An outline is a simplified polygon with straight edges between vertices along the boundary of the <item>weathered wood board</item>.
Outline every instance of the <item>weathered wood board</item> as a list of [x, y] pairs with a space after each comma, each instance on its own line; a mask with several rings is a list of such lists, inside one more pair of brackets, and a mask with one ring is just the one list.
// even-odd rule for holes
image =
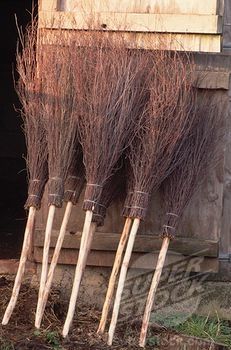
[[108, 32], [110, 36], [114, 36], [123, 34], [129, 47], [143, 48], [148, 49], [166, 49], [183, 51], [208, 52], [220, 52], [222, 43], [222, 17], [224, 13], [224, 0], [206, 0], [202, 1], [198, 0], [146, 0], [142, 1], [138, 0], [123, 1], [115, 0], [40, 0], [39, 7], [39, 27], [56, 29], [61, 28], [79, 30], [102, 30]]
[[51, 28], [56, 29], [61, 27], [65, 29], [75, 29], [88, 30], [93, 29], [100, 30], [104, 29], [112, 31], [152, 32], [187, 33], [218, 34], [222, 32], [222, 17], [217, 15], [195, 15], [173, 14], [154, 14], [107, 12], [88, 13], [80, 12], [71, 12], [69, 13], [53, 11], [40, 11], [39, 18], [39, 24], [40, 28]]
[[[186, 238], [177, 238], [170, 242], [170, 250], [185, 255], [205, 256], [210, 257], [218, 257], [218, 241], [206, 240], [197, 240]], [[100, 233], [96, 232], [93, 241], [92, 246], [92, 250], [103, 251], [116, 251], [119, 243], [120, 235], [109, 233]], [[158, 251], [160, 248], [162, 243], [162, 239], [156, 236], [146, 235], [137, 236], [133, 250], [134, 252], [143, 253], [148, 253]], [[62, 247], [65, 249], [80, 249], [81, 233], [71, 234], [67, 231]], [[44, 237], [44, 231], [38, 231], [34, 243], [35, 247], [43, 247]], [[53, 231], [52, 233], [50, 247], [55, 247], [59, 231]]]
[[[100, 34], [113, 40], [116, 41], [122, 38], [125, 42], [128, 48], [135, 49], [149, 49], [147, 50], [161, 49], [182, 51], [211, 52], [220, 52], [221, 48], [221, 42], [222, 38], [221, 35], [203, 34], [186, 34], [170, 33], [155, 33], [129, 32], [121, 31], [119, 32], [115, 31], [107, 32], [109, 31], [104, 31]], [[76, 39], [91, 36], [91, 31], [73, 30], [75, 31], [65, 31], [65, 44], [69, 44], [68, 43], [74, 35]], [[57, 35], [57, 31], [44, 28], [43, 27], [42, 31], [45, 35], [48, 30], [49, 32], [49, 44], [56, 44]]]
[[[153, 253], [140, 253], [134, 252], [132, 255], [129, 266], [133, 268], [140, 269], [154, 270], [157, 262], [159, 252]], [[96, 251], [92, 250], [88, 257], [87, 264], [88, 266], [107, 267], [112, 267], [114, 262], [115, 252], [107, 251]], [[218, 259], [214, 258], [204, 258], [196, 257], [193, 259], [197, 259], [198, 263], [193, 266], [193, 270], [190, 269], [189, 271], [198, 272], [211, 272], [213, 273], [218, 272], [219, 264]], [[78, 251], [75, 249], [63, 249], [60, 254], [58, 263], [65, 265], [76, 265], [78, 257]], [[185, 265], [185, 269], [189, 268], [188, 264], [189, 260], [188, 257], [181, 255], [173, 254], [169, 251], [165, 262], [165, 266], [173, 265], [182, 261]], [[34, 255], [35, 259], [35, 262], [40, 263], [42, 262], [42, 254], [43, 250], [39, 247], [35, 247]], [[52, 248], [49, 253], [49, 263], [51, 260], [52, 256], [55, 250]]]
[[60, 1], [56, 0], [39, 0], [39, 10], [42, 11], [58, 11], [60, 8]]
[[[5, 260], [0, 260], [0, 275], [12, 275], [17, 273], [19, 262], [19, 260], [15, 259], [3, 259]], [[33, 262], [29, 262], [29, 260], [26, 264], [25, 270], [25, 274], [35, 274], [36, 272], [36, 264]]]
[[223, 9], [223, 1], [215, 0], [145, 0], [140, 1], [140, 0], [83, 0], [62, 0], [60, 3], [60, 10], [66, 11], [87, 12], [106, 12], [139, 13], [147, 13], [178, 14], [208, 14], [210, 15], [221, 14]]

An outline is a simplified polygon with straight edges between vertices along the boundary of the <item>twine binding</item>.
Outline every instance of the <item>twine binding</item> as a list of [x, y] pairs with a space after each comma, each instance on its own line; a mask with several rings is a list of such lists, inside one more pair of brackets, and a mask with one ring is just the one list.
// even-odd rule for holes
[[168, 225], [164, 224], [166, 225], [163, 225], [163, 231], [161, 235], [162, 238], [166, 238], [167, 237], [172, 240], [175, 236], [176, 228], [174, 226]]
[[96, 206], [99, 204], [100, 198], [102, 194], [103, 186], [99, 184], [87, 183], [85, 194], [85, 198], [83, 204], [83, 209], [86, 210], [90, 210], [94, 212], [97, 211]]
[[61, 208], [62, 206], [63, 199], [64, 195], [64, 184], [63, 179], [57, 176], [56, 176], [49, 178], [48, 187], [48, 205], [53, 205], [58, 208]]
[[25, 204], [25, 209], [29, 209], [30, 207], [34, 207], [38, 210], [39, 210], [41, 206], [41, 202], [43, 194], [46, 181], [46, 179], [42, 180], [38, 179], [33, 179], [29, 181], [28, 191], [28, 195], [27, 200]]
[[149, 199], [149, 193], [143, 191], [137, 190], [136, 190], [132, 192], [131, 191], [128, 200], [128, 202], [124, 211], [123, 214], [127, 214], [127, 217], [135, 218], [139, 218], [140, 220], [144, 220], [146, 216], [148, 207]]
[[65, 185], [64, 201], [67, 202], [71, 201], [73, 205], [76, 205], [78, 203], [79, 199], [80, 196], [84, 186], [85, 180], [84, 176], [77, 176], [70, 175], [67, 179]]

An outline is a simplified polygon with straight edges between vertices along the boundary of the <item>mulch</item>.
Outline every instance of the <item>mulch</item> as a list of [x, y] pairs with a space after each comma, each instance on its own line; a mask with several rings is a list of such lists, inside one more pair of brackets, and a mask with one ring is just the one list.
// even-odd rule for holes
[[[96, 332], [100, 317], [101, 312], [94, 308], [85, 307], [84, 304], [78, 307], [76, 313], [68, 339], [62, 339], [61, 334], [68, 306], [68, 302], [63, 299], [59, 290], [52, 290], [47, 305], [44, 316], [41, 331], [35, 330], [34, 321], [37, 302], [38, 291], [28, 284], [24, 284], [21, 288], [19, 299], [13, 314], [7, 326], [0, 326], [0, 350], [41, 350], [45, 349], [62, 350], [102, 350], [100, 349], [109, 350], [137, 350], [141, 348], [137, 345], [141, 325], [140, 322], [129, 322], [118, 327], [116, 333], [112, 347], [106, 346], [106, 336], [100, 337]], [[13, 283], [7, 277], [0, 277], [0, 317], [2, 318], [11, 294]], [[169, 342], [165, 340], [170, 338], [177, 335], [172, 332], [168, 332], [168, 330], [159, 328], [152, 328], [150, 336], [154, 338], [164, 339], [166, 344], [160, 347], [152, 345], [147, 345], [145, 349], [170, 349]], [[219, 347], [213, 348], [209, 343], [207, 348], [205, 343], [202, 349], [222, 349]], [[55, 334], [55, 343], [51, 338], [51, 334]], [[173, 349], [181, 349], [180, 345], [179, 347]]]
[[[97, 327], [100, 319], [100, 311], [92, 308], [82, 306], [77, 309], [75, 318], [68, 339], [63, 340], [61, 336], [62, 327], [64, 323], [68, 305], [67, 301], [62, 300], [61, 293], [57, 290], [52, 290], [48, 302], [45, 312], [42, 327], [40, 332], [36, 331], [34, 325], [34, 321], [38, 295], [38, 291], [28, 284], [24, 284], [21, 289], [18, 301], [16, 307], [8, 325], [6, 326], [0, 326], [0, 350], [5, 349], [16, 350], [31, 349], [35, 350], [50, 349], [59, 349], [47, 340], [46, 334], [53, 332], [57, 333], [61, 350], [72, 350], [76, 349], [80, 350], [117, 349], [123, 350], [128, 349], [140, 349], [137, 345], [139, 332], [138, 325], [134, 325], [128, 324], [118, 328], [113, 347], [106, 347], [105, 337], [101, 337], [96, 334]], [[8, 280], [6, 277], [0, 277], [0, 317], [2, 318], [5, 310], [10, 298], [13, 282]], [[6, 346], [8, 343], [8, 349]]]

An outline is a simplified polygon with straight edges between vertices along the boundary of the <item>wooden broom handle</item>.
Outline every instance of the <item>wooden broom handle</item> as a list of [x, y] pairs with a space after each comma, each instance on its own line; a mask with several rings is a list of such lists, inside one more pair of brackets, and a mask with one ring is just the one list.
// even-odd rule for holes
[[2, 325], [4, 325], [8, 324], [10, 318], [15, 307], [18, 297], [21, 285], [25, 270], [25, 267], [31, 245], [31, 241], [33, 233], [35, 221], [36, 209], [35, 207], [30, 207], [25, 231], [22, 250], [18, 268], [16, 276], [12, 293], [11, 298], [6, 310], [2, 321]]
[[[45, 309], [53, 279], [55, 269], [57, 265], [60, 252], [65, 234], [64, 232], [66, 232], [66, 227], [64, 230], [65, 223], [67, 220], [67, 224], [69, 219], [66, 218], [70, 216], [71, 206], [67, 205], [65, 213], [66, 214], [64, 218], [63, 217], [63, 221], [60, 232], [60, 234], [62, 229], [63, 233], [63, 238], [61, 237], [58, 238], [59, 242], [57, 241], [54, 254], [51, 263], [44, 292], [43, 297], [43, 302], [41, 313], [38, 317], [37, 322], [37, 328], [40, 328], [42, 319]], [[92, 242], [92, 239], [97, 227], [96, 223], [91, 223], [91, 229], [90, 227], [91, 232], [89, 236], [89, 240], [87, 243], [87, 247], [86, 252], [87, 250], [87, 257], [88, 256], [91, 246]], [[70, 203], [72, 202], [67, 202]]]
[[74, 316], [75, 308], [79, 290], [80, 285], [83, 273], [86, 263], [88, 253], [89, 249], [89, 242], [91, 242], [92, 237], [90, 237], [92, 233], [91, 229], [91, 225], [93, 214], [93, 212], [88, 210], [86, 213], [85, 219], [82, 236], [81, 240], [79, 253], [78, 260], [76, 268], [74, 280], [68, 311], [63, 330], [62, 334], [64, 338], [68, 335], [71, 324]]
[[57, 265], [64, 238], [66, 233], [67, 227], [70, 217], [73, 205], [71, 201], [68, 201], [65, 211], [60, 230], [56, 244], [52, 259], [50, 265], [49, 271], [47, 277], [46, 283], [44, 288], [44, 292], [42, 296], [40, 305], [37, 307], [35, 321], [35, 326], [38, 330], [40, 328], [42, 319], [49, 294], [53, 279], [54, 275], [54, 272]]
[[115, 258], [113, 267], [110, 278], [106, 296], [105, 301], [103, 307], [100, 323], [97, 332], [99, 334], [103, 334], [105, 330], [106, 323], [109, 310], [114, 292], [117, 276], [120, 268], [123, 255], [123, 252], [126, 245], [130, 230], [132, 222], [132, 218], [127, 218], [125, 222], [124, 228], [120, 239]]
[[53, 224], [55, 213], [56, 208], [54, 205], [50, 205], [49, 208], [45, 233], [42, 263], [42, 268], [40, 280], [39, 293], [36, 314], [39, 314], [41, 309], [42, 303], [42, 299], [45, 287], [47, 276], [49, 258], [49, 254], [50, 242], [52, 231]]
[[157, 289], [159, 284], [167, 253], [170, 241], [171, 240], [167, 237], [166, 236], [163, 240], [162, 246], [159, 255], [156, 267], [151, 284], [151, 285], [147, 299], [146, 303], [145, 310], [143, 317], [141, 333], [140, 332], [140, 337], [139, 346], [141, 347], [145, 347], [147, 332], [151, 313]]
[[112, 345], [112, 343], [116, 326], [118, 317], [121, 299], [124, 286], [127, 272], [132, 252], [135, 239], [140, 223], [140, 219], [135, 218], [133, 223], [129, 237], [128, 242], [123, 261], [120, 273], [119, 279], [114, 305], [112, 317], [109, 329], [108, 338], [108, 346]]

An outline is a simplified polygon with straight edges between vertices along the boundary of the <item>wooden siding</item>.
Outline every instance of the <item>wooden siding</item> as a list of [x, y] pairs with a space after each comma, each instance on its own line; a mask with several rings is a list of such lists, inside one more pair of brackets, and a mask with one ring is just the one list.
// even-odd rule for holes
[[[130, 32], [116, 32], [118, 31], [110, 32], [104, 31], [101, 35], [110, 36], [111, 40], [116, 40], [122, 36], [126, 43], [127, 47], [134, 49], [158, 49], [160, 48], [168, 50], [188, 51], [211, 52], [219, 52], [221, 47], [221, 36], [208, 34], [203, 35], [193, 34], [154, 33]], [[69, 31], [69, 35], [65, 32], [65, 44], [69, 40], [71, 40], [73, 33], [77, 41], [78, 40], [78, 36], [82, 37], [84, 35], [91, 35], [91, 31], [84, 31], [76, 30], [74, 31]], [[49, 44], [53, 43], [55, 44], [57, 36], [55, 31], [50, 31], [49, 36]], [[45, 28], [42, 32], [50, 30]]]
[[87, 1], [65, 0], [61, 1], [55, 0], [40, 0], [39, 23], [39, 28], [49, 28], [56, 29], [61, 27], [65, 29], [86, 30], [104, 30], [114, 37], [123, 33], [130, 47], [153, 49], [159, 48], [201, 52], [221, 52], [222, 30], [222, 20], [224, 5], [224, 0], [206, 0], [202, 1], [196, 0], [146, 0], [142, 1], [134, 0], [129, 1], [109, 0], [85, 0]]
[[[15, 275], [17, 272], [19, 264], [19, 260], [15, 259], [3, 259], [5, 260], [0, 260], [0, 275]], [[31, 274], [35, 274], [36, 272], [36, 266], [35, 262], [27, 261], [25, 269], [25, 273], [26, 275]]]
[[[150, 253], [146, 254], [142, 253], [133, 253], [130, 262], [130, 267], [140, 269], [154, 270], [158, 259], [159, 252], [155, 253]], [[88, 258], [87, 262], [87, 266], [106, 267], [112, 267], [114, 262], [115, 256], [115, 252], [107, 251], [91, 251]], [[202, 272], [217, 273], [219, 270], [219, 264], [218, 259], [214, 258], [204, 258], [200, 260], [200, 265], [197, 265], [194, 272]], [[60, 254], [58, 263], [64, 265], [76, 265], [78, 257], [78, 251], [75, 249], [63, 249]], [[179, 263], [179, 257], [175, 254], [168, 253], [165, 263], [165, 266], [173, 265]], [[34, 257], [36, 263], [42, 263], [42, 255], [43, 249], [41, 248], [35, 247]], [[188, 267], [187, 262], [189, 258], [181, 256], [181, 261], [185, 261], [185, 269], [189, 268]], [[49, 256], [49, 263], [51, 260], [52, 256], [54, 252], [54, 249], [50, 249]]]
[[81, 12], [69, 12], [69, 13], [53, 11], [40, 12], [40, 19], [39, 23], [40, 27], [46, 27], [55, 29], [60, 28], [60, 24], [64, 29], [76, 29], [85, 30], [92, 29], [101, 30], [104, 28], [108, 31], [149, 32], [188, 33], [220, 34], [222, 30], [222, 17], [217, 15], [201, 15], [167, 14], [151, 14], [108, 12], [87, 13]]
[[[187, 239], [177, 239], [171, 243], [165, 266], [181, 262], [188, 268], [189, 260], [189, 256], [190, 256], [192, 267], [192, 271], [197, 272], [218, 272], [218, 262], [217, 258], [218, 254], [218, 242], [209, 240], [195, 242], [195, 240]], [[88, 258], [87, 266], [109, 267], [113, 266], [115, 255], [119, 240], [119, 235], [113, 234], [96, 233], [93, 242], [91, 252]], [[161, 244], [161, 239], [155, 237], [145, 236], [138, 236], [135, 243], [132, 256], [129, 267], [152, 270], [156, 265], [158, 255]], [[59, 260], [59, 264], [70, 265], [75, 265], [77, 261], [80, 244], [81, 234], [71, 235], [67, 233], [63, 245]], [[43, 245], [43, 237], [42, 232], [38, 232], [35, 241], [34, 256], [35, 262], [40, 263], [42, 262]], [[51, 260], [57, 238], [58, 231], [53, 231], [50, 248], [49, 261]], [[198, 246], [200, 246], [200, 251], [198, 251]]]
[[[177, 238], [170, 243], [170, 251], [184, 255], [204, 256], [209, 257], [218, 257], [218, 241], [214, 240], [196, 240], [188, 238]], [[92, 246], [92, 250], [101, 251], [116, 251], [119, 243], [120, 235], [116, 234], [108, 233], [102, 233], [96, 232], [93, 241]], [[139, 235], [136, 239], [133, 251], [139, 253], [148, 253], [157, 251], [160, 249], [162, 242], [161, 238], [149, 235]], [[75, 234], [70, 234], [70, 232], [66, 232], [66, 235], [62, 247], [66, 249], [79, 249], [80, 245], [81, 237], [81, 233], [79, 232]], [[44, 231], [38, 231], [35, 240], [35, 247], [43, 247], [44, 237]], [[59, 231], [56, 230], [52, 232], [50, 247], [54, 248], [56, 243]], [[201, 248], [198, 251], [198, 245]]]
[[223, 7], [223, 1], [211, 0], [144, 0], [140, 1], [140, 0], [94, 0], [64, 0], [60, 2], [60, 9], [64, 11], [89, 12], [110, 12], [133, 13], [150, 13], [173, 14], [191, 14], [212, 15], [221, 14]]

